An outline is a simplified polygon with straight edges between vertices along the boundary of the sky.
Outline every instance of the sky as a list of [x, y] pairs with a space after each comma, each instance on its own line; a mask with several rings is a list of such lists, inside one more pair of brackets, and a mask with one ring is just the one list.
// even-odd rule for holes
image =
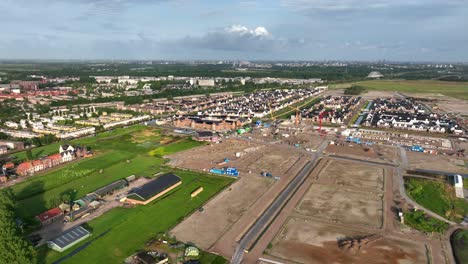
[[121, 59], [156, 60], [350, 60], [371, 61], [384, 60], [403, 61], [435, 61], [468, 62], [468, 0], [266, 0], [246, 0], [238, 1], [214, 0], [0, 0], [0, 29], [0, 59]]

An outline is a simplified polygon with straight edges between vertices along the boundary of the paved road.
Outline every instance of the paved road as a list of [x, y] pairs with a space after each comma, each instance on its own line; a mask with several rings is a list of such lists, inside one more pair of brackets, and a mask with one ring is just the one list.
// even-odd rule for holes
[[399, 146], [401, 162], [397, 170], [398, 181], [399, 183], [399, 191], [401, 196], [410, 204], [411, 204], [416, 207], [420, 210], [423, 210], [426, 214], [435, 218], [439, 220], [443, 221], [452, 225], [456, 225], [456, 223], [448, 220], [429, 210], [420, 205], [411, 199], [407, 194], [405, 189], [403, 176], [405, 172], [408, 165], [408, 161], [406, 153], [406, 151], [403, 147]]
[[280, 212], [281, 208], [285, 203], [290, 196], [292, 195], [311, 172], [317, 163], [318, 159], [322, 154], [323, 150], [327, 145], [328, 141], [323, 141], [318, 150], [313, 160], [308, 162], [296, 176], [280, 194], [276, 198], [260, 217], [259, 217], [255, 223], [245, 234], [240, 241], [231, 259], [231, 263], [235, 264], [239, 264], [242, 262], [244, 253], [246, 249], [248, 249], [252, 242], [260, 235], [275, 216]]

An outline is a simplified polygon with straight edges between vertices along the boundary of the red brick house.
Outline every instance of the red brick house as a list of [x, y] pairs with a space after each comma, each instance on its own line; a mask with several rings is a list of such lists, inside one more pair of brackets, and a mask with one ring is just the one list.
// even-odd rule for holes
[[24, 176], [33, 174], [35, 172], [34, 167], [32, 163], [32, 162], [27, 161], [29, 162], [24, 162], [18, 165], [18, 166], [16, 169], [16, 174], [21, 175], [19, 176]]
[[44, 165], [42, 161], [40, 160], [34, 160], [32, 161], [32, 165], [34, 168], [34, 172], [38, 172], [44, 170]]
[[58, 153], [56, 154], [51, 155], [48, 157], [51, 161], [52, 166], [56, 166], [62, 163], [62, 158], [61, 154]]
[[63, 219], [64, 215], [64, 214], [61, 209], [57, 207], [44, 212], [36, 216], [36, 219], [40, 221], [42, 226], [49, 224], [55, 221], [60, 221]]
[[43, 164], [45, 170], [46, 169], [51, 168], [52, 166], [52, 161], [49, 157], [45, 157], [47, 158], [44, 158], [41, 160]]

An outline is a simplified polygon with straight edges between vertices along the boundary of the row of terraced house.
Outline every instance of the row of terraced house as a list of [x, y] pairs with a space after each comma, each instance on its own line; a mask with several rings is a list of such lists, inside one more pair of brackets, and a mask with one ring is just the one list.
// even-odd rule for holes
[[[32, 175], [36, 173], [59, 165], [65, 163], [72, 161], [78, 158], [85, 157], [92, 155], [90, 151], [88, 151], [86, 147], [74, 147], [70, 145], [61, 145], [59, 148], [59, 153], [53, 154], [43, 158], [30, 161], [21, 162], [15, 169], [13, 163], [8, 163], [3, 166], [4, 174], [8, 169], [11, 173], [12, 169], [18, 176], [23, 176]], [[5, 181], [6, 179], [1, 180]]]

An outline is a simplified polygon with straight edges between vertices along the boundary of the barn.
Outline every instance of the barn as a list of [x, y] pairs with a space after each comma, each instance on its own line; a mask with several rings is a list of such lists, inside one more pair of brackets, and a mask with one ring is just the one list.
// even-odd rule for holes
[[182, 184], [180, 177], [174, 174], [170, 173], [161, 176], [149, 182], [142, 186], [131, 191], [127, 196], [125, 200], [128, 203], [145, 205], [167, 193]]

